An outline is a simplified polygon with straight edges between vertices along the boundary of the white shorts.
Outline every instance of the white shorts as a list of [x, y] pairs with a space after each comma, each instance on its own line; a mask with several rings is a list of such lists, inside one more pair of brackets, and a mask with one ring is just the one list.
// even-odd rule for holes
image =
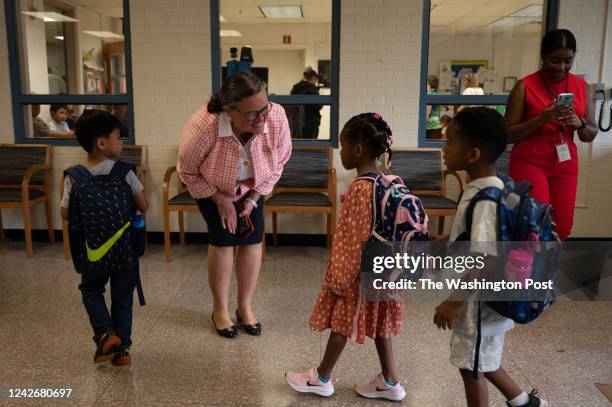
[[[490, 372], [498, 370], [501, 365], [505, 333], [488, 336], [481, 336], [478, 372]], [[457, 334], [453, 331], [451, 338], [451, 348], [450, 363], [460, 369], [469, 370], [473, 370], [474, 364], [476, 341], [476, 335], [471, 335]]]

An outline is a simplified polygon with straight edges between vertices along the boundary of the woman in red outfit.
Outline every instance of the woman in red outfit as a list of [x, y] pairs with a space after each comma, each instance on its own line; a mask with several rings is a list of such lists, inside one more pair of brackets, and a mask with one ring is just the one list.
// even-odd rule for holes
[[[551, 204], [554, 210], [553, 218], [556, 224], [559, 237], [564, 241], [570, 233], [573, 223], [578, 174], [578, 163], [577, 148], [574, 142], [574, 133], [583, 142], [591, 142], [598, 135], [595, 123], [594, 102], [589, 87], [584, 80], [570, 73], [576, 51], [576, 41], [574, 35], [568, 30], [560, 29], [548, 32], [543, 38], [540, 51], [542, 62], [541, 70], [525, 77], [517, 83], [509, 96], [505, 117], [508, 125], [509, 142], [515, 143], [510, 156], [509, 174], [517, 182], [528, 180], [533, 186], [530, 194], [541, 202]], [[555, 100], [560, 93], [574, 93], [573, 105], [564, 107], [555, 107]]]

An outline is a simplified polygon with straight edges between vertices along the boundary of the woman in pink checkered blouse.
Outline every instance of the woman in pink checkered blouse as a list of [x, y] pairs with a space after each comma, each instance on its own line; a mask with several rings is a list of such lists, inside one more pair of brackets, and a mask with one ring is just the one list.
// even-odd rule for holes
[[180, 146], [177, 167], [178, 174], [197, 203], [208, 227], [209, 238], [208, 261], [209, 283], [214, 299], [212, 320], [219, 335], [228, 338], [235, 338], [238, 334], [237, 328], [232, 321], [228, 307], [230, 280], [233, 267], [234, 246], [240, 246], [236, 260], [236, 270], [238, 286], [238, 308], [236, 312], [237, 325], [243, 323], [246, 333], [257, 336], [261, 334], [261, 327], [254, 315], [251, 305], [255, 291], [262, 258], [261, 244], [264, 232], [263, 211], [263, 196], [269, 194], [279, 179], [284, 166], [291, 154], [291, 139], [287, 118], [282, 107], [269, 101], [265, 83], [251, 73], [237, 73], [223, 83], [221, 90], [212, 96], [208, 104], [196, 112], [189, 120], [184, 128]]

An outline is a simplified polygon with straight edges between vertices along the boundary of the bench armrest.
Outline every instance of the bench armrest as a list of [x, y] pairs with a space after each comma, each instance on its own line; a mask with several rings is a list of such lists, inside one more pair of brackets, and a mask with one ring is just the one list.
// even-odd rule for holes
[[445, 179], [450, 175], [456, 178], [458, 182], [460, 187], [460, 191], [463, 192], [465, 188], [465, 182], [462, 176], [458, 173], [454, 171], [444, 170], [443, 174]]
[[328, 173], [328, 194], [333, 205], [335, 206], [336, 201], [337, 189], [337, 183], [336, 172], [335, 168], [329, 168]]
[[45, 194], [46, 192], [46, 188], [49, 181], [51, 167], [47, 165], [43, 164], [34, 164], [27, 169], [23, 177], [21, 189], [22, 191], [22, 198], [24, 202], [29, 200], [29, 189], [32, 176], [36, 173], [40, 171], [45, 171], [45, 182], [44, 180], [45, 188]]
[[176, 170], [176, 166], [172, 166], [168, 168], [167, 169], [164, 176], [163, 185], [163, 198], [164, 202], [168, 202], [169, 196], [169, 186], [172, 175], [177, 172]]

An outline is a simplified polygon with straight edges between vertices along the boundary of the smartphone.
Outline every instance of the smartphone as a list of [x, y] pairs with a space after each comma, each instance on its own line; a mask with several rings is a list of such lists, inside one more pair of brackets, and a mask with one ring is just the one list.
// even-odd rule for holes
[[573, 102], [574, 94], [572, 93], [561, 93], [557, 96], [556, 101], [556, 107], [558, 107], [571, 106]]
[[236, 209], [237, 221], [237, 225], [236, 236], [240, 239], [245, 239], [249, 237], [254, 231], [254, 226], [249, 216], [239, 217], [239, 215], [243, 209], [243, 202], [235, 202], [234, 204]]

